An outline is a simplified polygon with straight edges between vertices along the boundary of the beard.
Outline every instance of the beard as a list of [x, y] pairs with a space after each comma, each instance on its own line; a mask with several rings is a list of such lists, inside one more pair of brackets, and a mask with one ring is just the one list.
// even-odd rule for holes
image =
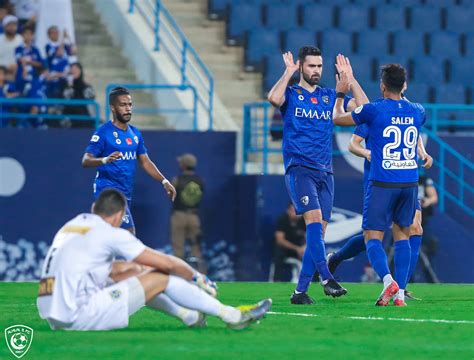
[[314, 86], [318, 84], [319, 83], [320, 77], [316, 75], [310, 76], [302, 72], [303, 78], [309, 85]]
[[131, 113], [127, 114], [122, 114], [116, 113], [116, 118], [119, 122], [123, 123], [127, 123], [130, 122], [131, 118]]

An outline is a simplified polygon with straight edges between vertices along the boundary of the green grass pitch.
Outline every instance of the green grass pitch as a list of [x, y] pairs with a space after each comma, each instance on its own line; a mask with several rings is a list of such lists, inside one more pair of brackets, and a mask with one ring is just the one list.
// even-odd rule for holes
[[[19, 324], [26, 325], [34, 329], [34, 337], [30, 350], [22, 359], [240, 359], [398, 359], [474, 359], [474, 285], [436, 285], [414, 284], [410, 288], [422, 301], [411, 301], [406, 308], [389, 307], [378, 308], [373, 305], [381, 289], [381, 284], [345, 284], [350, 293], [343, 298], [335, 299], [325, 297], [319, 284], [313, 284], [309, 292], [318, 303], [312, 306], [295, 306], [289, 304], [289, 295], [295, 285], [284, 283], [221, 283], [219, 299], [231, 305], [252, 303], [270, 296], [274, 302], [271, 313], [258, 324], [242, 331], [228, 330], [220, 320], [211, 318], [206, 329], [188, 329], [175, 319], [149, 309], [143, 309], [133, 316], [127, 329], [105, 332], [80, 332], [52, 331], [46, 322], [40, 320], [35, 305], [36, 283], [0, 283], [0, 323], [2, 330], [9, 326]], [[0, 359], [16, 359], [9, 351], [3, 338], [0, 348]], [[308, 317], [300, 314], [313, 314]], [[297, 313], [292, 316], [286, 313]]]

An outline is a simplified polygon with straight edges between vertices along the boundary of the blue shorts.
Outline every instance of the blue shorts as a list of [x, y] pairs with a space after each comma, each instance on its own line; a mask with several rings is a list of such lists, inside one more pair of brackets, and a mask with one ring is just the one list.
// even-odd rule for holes
[[416, 210], [421, 211], [422, 211], [421, 203], [422, 202], [418, 199], [416, 203]]
[[311, 210], [320, 209], [322, 213], [322, 219], [327, 222], [330, 220], [333, 203], [334, 191], [334, 186], [333, 175], [327, 172], [309, 168], [302, 166], [292, 166], [287, 171], [285, 178], [285, 182], [288, 193], [298, 215], [300, 215]]
[[131, 204], [131, 203], [129, 200], [127, 203], [127, 208], [126, 206], [124, 217], [123, 215], [122, 221], [121, 228], [128, 230], [132, 228], [135, 228], [134, 221], [130, 210]]
[[390, 188], [375, 186], [372, 181], [369, 181], [364, 202], [363, 215], [363, 221], [362, 228], [365, 230], [372, 230], [385, 231], [393, 222], [402, 227], [408, 227], [412, 224], [414, 217], [416, 208], [418, 187], [396, 188]]

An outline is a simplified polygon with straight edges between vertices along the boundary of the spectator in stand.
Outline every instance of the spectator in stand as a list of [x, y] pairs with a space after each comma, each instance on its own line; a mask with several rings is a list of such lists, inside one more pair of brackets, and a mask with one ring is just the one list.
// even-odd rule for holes
[[[95, 99], [95, 92], [92, 86], [85, 81], [82, 65], [79, 62], [71, 64], [70, 69], [70, 74], [68, 77], [67, 86], [63, 92], [64, 98], [69, 99]], [[65, 106], [63, 114], [68, 115], [81, 115], [92, 116], [92, 109], [84, 104], [79, 106]], [[90, 121], [77, 120], [72, 122], [72, 127], [94, 127], [94, 123]]]
[[26, 27], [30, 27], [34, 29], [39, 9], [39, 0], [9, 0], [14, 5], [15, 13], [19, 20], [20, 31]]
[[67, 77], [69, 73], [69, 61], [65, 49], [62, 43], [60, 46], [55, 48], [55, 52], [51, 58], [49, 64], [49, 72], [47, 84], [47, 89], [46, 94], [48, 98], [63, 98], [63, 91], [67, 84]]
[[[11, 98], [16, 97], [20, 94], [16, 91], [14, 82], [8, 80], [8, 75], [7, 68], [3, 66], [0, 66], [0, 99], [5, 98]], [[4, 117], [3, 115], [12, 111], [12, 106], [7, 104], [2, 103], [0, 106], [0, 127], [4, 127], [4, 126], [8, 125], [9, 121], [8, 117]]]
[[[48, 75], [47, 68], [41, 67], [35, 70], [37, 73], [25, 82], [22, 93], [22, 97], [33, 99], [46, 99], [46, 83]], [[30, 104], [23, 105], [21, 112], [33, 114], [35, 115], [42, 114], [46, 115], [48, 112], [47, 106], [35, 103]], [[39, 129], [47, 129], [44, 117], [33, 117], [25, 121], [20, 122], [18, 127], [24, 127], [31, 125]]]
[[48, 41], [45, 47], [46, 57], [47, 57], [48, 67], [50, 67], [53, 59], [56, 55], [56, 52], [59, 47], [63, 47], [65, 55], [70, 58], [74, 56], [77, 52], [76, 46], [72, 43], [66, 30], [63, 31], [63, 37], [60, 42], [60, 32], [58, 26], [52, 25], [54, 26], [49, 27], [47, 32], [48, 36]]
[[17, 66], [15, 55], [15, 49], [23, 44], [23, 40], [21, 35], [17, 34], [18, 21], [16, 17], [11, 15], [8, 15], [3, 18], [2, 24], [4, 29], [4, 34], [0, 34], [0, 66], [4, 66], [10, 71], [14, 73], [16, 72]]
[[15, 55], [17, 62], [16, 85], [18, 90], [22, 93], [27, 83], [31, 83], [39, 74], [39, 70], [43, 68], [43, 60], [38, 48], [33, 45], [34, 37], [34, 30], [30, 27], [25, 27], [22, 32], [23, 40], [23, 44], [19, 46], [15, 49]]

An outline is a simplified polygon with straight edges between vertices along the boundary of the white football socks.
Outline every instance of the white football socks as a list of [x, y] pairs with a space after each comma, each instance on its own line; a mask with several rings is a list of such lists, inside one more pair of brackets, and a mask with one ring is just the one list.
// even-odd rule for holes
[[391, 275], [392, 274], [388, 274], [383, 277], [384, 290], [387, 286], [388, 286], [394, 281]]
[[180, 277], [170, 275], [169, 278], [168, 284], [164, 292], [171, 300], [185, 308], [199, 311], [209, 315], [217, 316], [227, 323], [235, 323], [241, 320], [241, 311], [233, 307], [224, 305], [201, 289]]
[[404, 302], [405, 300], [405, 290], [403, 289], [399, 289], [399, 290], [396, 296], [395, 297], [395, 298], [400, 300]]
[[199, 315], [198, 311], [188, 309], [181, 306], [177, 304], [172, 300], [165, 294], [161, 293], [146, 303], [147, 306], [165, 313], [180, 319], [185, 324], [189, 326], [195, 323], [198, 319]]

